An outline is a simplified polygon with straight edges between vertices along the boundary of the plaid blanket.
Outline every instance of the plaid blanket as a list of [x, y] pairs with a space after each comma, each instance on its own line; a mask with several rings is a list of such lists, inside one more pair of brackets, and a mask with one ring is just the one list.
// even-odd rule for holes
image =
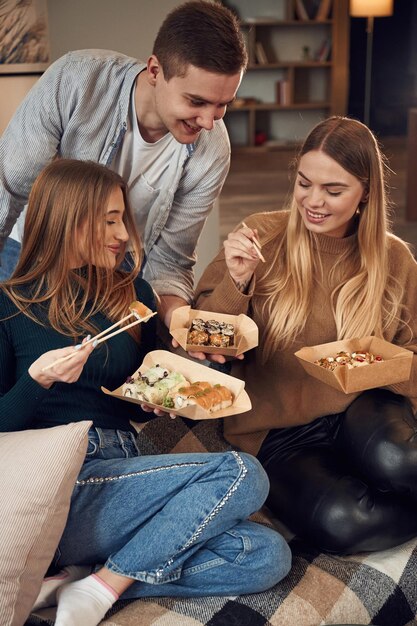
[[[318, 552], [297, 538], [289, 538], [293, 554], [293, 566], [289, 575], [277, 585], [266, 592], [236, 597], [213, 597], [192, 599], [166, 598], [118, 601], [102, 622], [102, 626], [233, 626], [305, 626], [367, 624], [382, 626], [417, 626], [417, 539], [387, 551], [346, 557], [336, 557]], [[138, 445], [143, 454], [216, 451], [229, 448], [222, 436], [222, 421], [218, 420], [196, 422], [180, 419], [157, 418], [138, 427]], [[46, 609], [30, 617], [25, 626], [48, 626], [53, 624], [54, 609]], [[272, 519], [266, 509], [254, 517], [263, 523], [276, 525], [282, 530], [277, 521]]]

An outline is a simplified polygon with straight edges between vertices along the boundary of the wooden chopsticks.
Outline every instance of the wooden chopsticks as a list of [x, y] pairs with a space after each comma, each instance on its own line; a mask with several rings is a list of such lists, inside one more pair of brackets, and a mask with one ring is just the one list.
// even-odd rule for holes
[[[91, 343], [96, 342], [96, 345], [103, 342], [120, 333], [140, 323], [148, 321], [152, 317], [158, 313], [156, 311], [151, 313], [144, 317], [140, 317], [138, 313], [132, 310], [131, 313], [93, 337], [81, 344], [80, 349]], [[77, 350], [71, 353], [58, 359], [46, 366], [42, 368], [42, 372], [46, 371], [54, 366], [70, 359], [77, 354]], [[113, 332], [109, 332], [119, 326], [133, 316], [136, 317], [135, 321]]]
[[145, 322], [158, 313], [154, 312], [142, 318], [137, 313], [133, 312], [130, 314], [133, 315], [138, 319], [124, 327], [119, 329], [114, 332], [107, 334], [110, 330], [119, 325], [119, 324], [130, 316], [125, 316], [127, 317], [107, 329], [106, 329], [88, 341], [84, 345], [93, 341], [97, 341], [96, 345], [103, 342], [116, 335], [142, 322]]
[[[255, 250], [257, 254], [261, 261], [265, 263], [266, 261], [261, 252], [262, 245], [260, 243], [254, 235], [251, 240]], [[242, 221], [242, 225], [246, 228], [249, 228], [244, 221]]]

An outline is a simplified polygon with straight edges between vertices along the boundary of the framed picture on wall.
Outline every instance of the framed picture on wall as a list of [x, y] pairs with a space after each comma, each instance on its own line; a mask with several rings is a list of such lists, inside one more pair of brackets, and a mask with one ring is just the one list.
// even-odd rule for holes
[[0, 0], [0, 74], [39, 73], [45, 70], [49, 63], [49, 49], [47, 15], [47, 7], [46, 0]]

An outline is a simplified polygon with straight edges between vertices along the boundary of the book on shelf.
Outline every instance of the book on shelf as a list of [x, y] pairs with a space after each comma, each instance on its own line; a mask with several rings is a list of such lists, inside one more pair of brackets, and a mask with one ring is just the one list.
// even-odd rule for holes
[[276, 103], [280, 105], [285, 106], [291, 104], [291, 88], [290, 81], [286, 79], [282, 80], [278, 80], [276, 83]]
[[259, 64], [267, 64], [268, 60], [265, 49], [262, 43], [258, 41], [255, 45], [255, 55], [256, 59]]
[[298, 19], [301, 20], [309, 20], [309, 16], [308, 14], [305, 6], [303, 0], [295, 0], [294, 3], [295, 14]]
[[328, 19], [332, 3], [332, 0], [321, 0], [319, 7], [317, 11], [315, 19], [319, 21], [322, 21]]

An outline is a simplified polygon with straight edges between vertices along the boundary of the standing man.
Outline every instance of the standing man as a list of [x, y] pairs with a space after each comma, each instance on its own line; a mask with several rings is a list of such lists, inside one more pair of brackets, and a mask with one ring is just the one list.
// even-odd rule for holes
[[230, 142], [222, 119], [228, 106], [234, 99], [247, 63], [247, 56], [237, 17], [221, 4], [198, 0], [186, 2], [169, 13], [158, 32], [151, 55], [146, 64], [116, 52], [93, 50], [70, 52], [52, 64], [23, 101], [0, 140], [0, 249], [5, 245], [1, 258], [0, 281], [13, 272], [19, 253], [24, 209], [33, 181], [44, 166], [56, 156], [97, 161], [119, 172], [128, 182], [130, 198], [144, 245], [145, 256], [144, 275], [161, 298], [161, 316], [168, 326], [173, 309], [191, 301], [193, 290], [193, 269], [197, 241], [205, 220], [221, 190], [230, 165]]

